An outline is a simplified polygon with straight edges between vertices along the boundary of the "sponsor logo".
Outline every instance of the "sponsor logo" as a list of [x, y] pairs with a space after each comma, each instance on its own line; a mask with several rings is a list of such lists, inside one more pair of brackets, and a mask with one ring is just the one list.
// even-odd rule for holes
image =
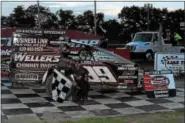
[[38, 80], [39, 79], [39, 75], [38, 74], [28, 73], [30, 74], [20, 73], [19, 74], [15, 74], [15, 79], [18, 80]]
[[[83, 44], [96, 45], [98, 45], [100, 42], [100, 40], [82, 40], [72, 39], [72, 41], [75, 41]], [[71, 48], [72, 47], [80, 47], [82, 45], [80, 44], [74, 43], [72, 42]]]
[[170, 82], [168, 78], [164, 76], [155, 76], [151, 78], [151, 84], [153, 87], [160, 88], [168, 88], [168, 86]]
[[27, 52], [32, 51], [43, 51], [43, 47], [21, 47], [20, 46], [19, 51], [29, 51]]
[[60, 56], [46, 55], [29, 55], [25, 53], [17, 53], [19, 54], [15, 54], [14, 57], [14, 61], [17, 62], [52, 62], [53, 63], [54, 62], [55, 63], [60, 61]]
[[9, 65], [5, 64], [1, 64], [1, 72], [8, 72], [9, 70]]
[[130, 76], [134, 76], [136, 72], [134, 71], [124, 71], [122, 74], [122, 76], [126, 75]]
[[12, 50], [7, 49], [5, 50], [1, 50], [1, 55], [8, 55], [6, 56], [10, 55], [11, 51]]
[[61, 34], [66, 34], [66, 31], [62, 31], [48, 30], [37, 30], [23, 29], [18, 29], [15, 31], [19, 33], [23, 33], [36, 34], [58, 34], [63, 35]]
[[134, 81], [132, 80], [124, 80], [124, 83], [134, 83]]
[[47, 44], [48, 40], [49, 39], [45, 39], [33, 38], [15, 38], [14, 40], [14, 44], [21, 44], [25, 43], [32, 44], [38, 43], [39, 44]]
[[178, 55], [172, 55], [170, 56], [171, 55], [162, 57], [161, 62], [162, 66], [163, 65], [168, 69], [179, 70], [177, 69], [181, 70], [179, 69], [184, 70], [184, 68], [185, 62], [183, 57], [180, 58]]
[[118, 67], [118, 70], [129, 70], [134, 71], [138, 69], [135, 67]]
[[24, 47], [22, 46], [27, 47], [43, 47], [47, 46], [48, 42], [48, 39], [34, 38], [14, 38], [13, 42], [15, 46]]
[[154, 91], [154, 94], [156, 98], [163, 97], [168, 97], [169, 96], [168, 91], [169, 90], [162, 90], [160, 91]]
[[118, 76], [119, 79], [137, 79], [139, 77], [135, 76]]

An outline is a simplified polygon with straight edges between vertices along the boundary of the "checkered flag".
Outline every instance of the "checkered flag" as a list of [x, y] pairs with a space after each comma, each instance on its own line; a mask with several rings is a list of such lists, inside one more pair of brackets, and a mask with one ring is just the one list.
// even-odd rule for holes
[[59, 102], [63, 102], [64, 101], [72, 86], [72, 84], [71, 80], [70, 80], [66, 77], [60, 72], [58, 70], [54, 69], [53, 72], [52, 88], [52, 99]]

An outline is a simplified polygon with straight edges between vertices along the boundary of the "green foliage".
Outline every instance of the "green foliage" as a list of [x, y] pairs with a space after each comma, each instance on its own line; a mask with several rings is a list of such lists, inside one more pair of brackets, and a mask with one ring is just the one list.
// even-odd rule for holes
[[[97, 13], [97, 17], [96, 15], [97, 21], [96, 23], [97, 27], [97, 34], [106, 36], [109, 40], [124, 40], [124, 37], [122, 35], [125, 29], [126, 29], [133, 33], [143, 30], [146, 30], [148, 24], [147, 23], [147, 19], [148, 9], [144, 7], [133, 6], [129, 7], [123, 7], [119, 14], [118, 13], [118, 17], [121, 21], [119, 24], [116, 20], [112, 20], [104, 21], [104, 14], [102, 13]], [[92, 31], [94, 27], [94, 15], [92, 11], [88, 10], [81, 14], [75, 16], [73, 12], [74, 11], [60, 9], [55, 13], [51, 13], [49, 9], [45, 7], [41, 6], [40, 7], [40, 13], [41, 27], [49, 29], [50, 28], [58, 28], [75, 29], [79, 29], [83, 30], [87, 24]], [[158, 8], [150, 8], [149, 11], [149, 30], [155, 31], [154, 30], [159, 30], [159, 23], [163, 21], [163, 26], [164, 31], [167, 29], [174, 31], [176, 31], [182, 35], [183, 33], [180, 29], [180, 24], [178, 24], [184, 20], [184, 11], [180, 9], [178, 10], [172, 11], [168, 11], [167, 8], [160, 9]], [[14, 9], [12, 13], [7, 17], [1, 16], [2, 26], [6, 26], [27, 27], [34, 27], [38, 26], [38, 10], [37, 5], [32, 5], [25, 9], [24, 6], [20, 5], [15, 8]], [[100, 25], [105, 29], [107, 33], [103, 33], [101, 27], [100, 29]]]
[[62, 123], [184, 123], [184, 112], [179, 111], [177, 112], [167, 112], [155, 113], [143, 114], [131, 115], [127, 116], [111, 117], [95, 118], [87, 118], [73, 121], [69, 121], [61, 122]]

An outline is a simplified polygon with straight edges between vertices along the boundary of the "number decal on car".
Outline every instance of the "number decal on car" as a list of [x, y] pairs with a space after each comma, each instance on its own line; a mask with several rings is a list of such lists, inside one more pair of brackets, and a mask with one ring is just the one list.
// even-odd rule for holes
[[89, 82], [117, 82], [117, 81], [109, 69], [105, 66], [84, 66], [84, 68], [88, 70], [89, 74]]

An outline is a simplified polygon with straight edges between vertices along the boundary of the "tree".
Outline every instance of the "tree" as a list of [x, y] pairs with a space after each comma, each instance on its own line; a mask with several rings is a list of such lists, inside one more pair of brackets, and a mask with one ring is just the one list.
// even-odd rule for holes
[[73, 11], [69, 10], [63, 10], [61, 9], [57, 11], [56, 14], [58, 18], [59, 22], [58, 20], [60, 26], [62, 27], [60, 28], [72, 29], [70, 28], [75, 28], [74, 21], [75, 21], [74, 18]]
[[46, 28], [55, 27], [56, 29], [57, 25], [56, 27], [57, 23], [57, 16], [56, 18], [55, 14], [51, 13], [49, 9], [50, 8], [42, 7], [44, 6], [39, 6], [40, 15], [40, 19], [38, 17], [38, 7], [36, 3], [35, 5], [33, 5], [29, 6], [26, 10], [26, 15], [27, 13], [28, 18], [32, 18], [32, 20], [34, 19], [33, 23], [34, 22], [35, 24], [34, 25], [38, 27], [38, 25], [40, 20], [41, 27], [42, 28]]
[[91, 28], [93, 28], [94, 24], [94, 16], [92, 11], [90, 10], [88, 10], [84, 12], [83, 15], [85, 20], [84, 20], [86, 24], [90, 25]]
[[103, 22], [104, 24], [104, 14], [102, 13], [97, 13], [97, 17], [96, 15], [97, 21], [97, 26], [96, 30], [98, 35], [104, 35], [108, 32], [107, 31], [104, 27]]
[[3, 17], [2, 15], [1, 20], [2, 27], [7, 26], [9, 25], [10, 27], [9, 20], [8, 22], [8, 17], [4, 16]]
[[107, 32], [106, 33], [105, 37], [107, 37], [109, 41], [110, 40], [118, 40], [118, 35], [120, 31], [121, 27], [119, 23], [118, 24], [117, 20], [113, 19], [114, 20], [109, 20], [105, 22], [104, 22], [103, 26]]
[[[88, 33], [94, 33], [94, 15], [92, 11], [90, 10], [85, 11], [83, 14], [81, 14], [75, 17], [75, 21], [77, 26], [77, 29], [81, 30]], [[96, 28], [97, 34], [102, 35], [105, 33], [103, 32], [102, 31], [102, 27], [103, 29], [102, 25], [104, 21], [104, 14], [102, 13], [97, 13], [96, 16]]]
[[18, 7], [14, 8], [13, 13], [12, 12], [8, 18], [9, 20], [9, 24], [12, 26], [16, 26], [21, 27], [28, 26], [30, 24], [28, 20], [27, 15], [25, 11], [25, 8], [22, 6], [16, 6]]
[[[29, 6], [26, 10], [22, 5], [18, 6], [17, 6], [10, 15], [11, 16], [7, 17], [7, 26], [10, 25], [12, 26], [29, 28], [38, 27], [38, 7], [37, 5], [33, 5]], [[40, 17], [41, 27], [43, 28], [58, 27], [57, 24], [57, 19], [55, 15], [56, 14], [51, 13], [49, 9], [45, 7], [41, 6], [40, 7]], [[4, 20], [5, 22], [5, 18], [3, 18]]]

